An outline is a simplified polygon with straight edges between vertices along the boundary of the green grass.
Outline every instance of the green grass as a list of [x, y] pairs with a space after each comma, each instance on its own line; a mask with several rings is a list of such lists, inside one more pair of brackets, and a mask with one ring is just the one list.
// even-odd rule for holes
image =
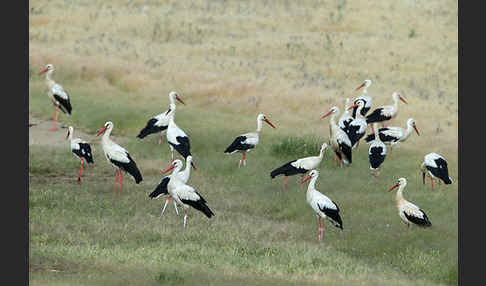
[[[354, 152], [352, 167], [336, 169], [329, 151], [321, 165], [317, 188], [337, 202], [341, 206], [344, 232], [327, 224], [324, 243], [317, 242], [316, 218], [305, 200], [306, 185], [299, 191], [298, 176], [289, 178], [289, 189], [283, 189], [281, 176], [271, 180], [269, 172], [290, 159], [318, 153], [319, 143], [326, 139], [327, 123], [323, 123], [322, 132], [296, 137], [281, 124], [278, 129], [264, 128], [259, 146], [247, 155], [247, 168], [237, 168], [239, 155], [222, 154], [225, 148], [238, 134], [255, 129], [255, 119], [235, 119], [232, 113], [209, 111], [190, 103], [179, 108], [176, 115], [177, 123], [189, 133], [197, 170], [192, 173], [189, 183], [205, 197], [216, 216], [209, 220], [196, 211], [190, 210], [187, 232], [182, 232], [182, 216], [176, 216], [170, 204], [163, 218], [159, 217], [163, 200], [151, 201], [147, 196], [156, 186], [161, 177], [159, 170], [168, 166], [169, 149], [165, 141], [160, 145], [154, 144], [157, 138], [150, 136], [142, 141], [134, 137], [144, 125], [148, 114], [160, 112], [160, 107], [152, 106], [141, 100], [133, 103], [122, 93], [107, 94], [102, 98], [84, 91], [83, 96], [76, 94], [75, 110], [70, 118], [61, 115], [61, 122], [69, 122], [93, 135], [90, 139], [94, 148], [95, 165], [85, 168], [83, 184], [79, 186], [75, 183], [79, 163], [65, 147], [31, 146], [29, 162], [30, 182], [30, 280], [35, 285], [191, 285], [201, 281], [211, 285], [240, 284], [263, 285], [281, 284], [286, 285], [389, 285], [391, 279], [398, 285], [457, 285], [457, 183], [432, 191], [421, 183], [419, 167], [423, 155], [405, 144], [393, 151], [393, 156], [386, 159], [380, 178], [376, 179], [368, 174], [367, 145], [363, 144]], [[126, 179], [120, 199], [114, 193], [114, 170], [103, 157], [102, 150], [94, 134], [108, 119], [115, 123], [114, 134], [128, 137], [114, 139], [131, 152], [145, 179], [139, 186]], [[398, 217], [393, 194], [386, 192], [399, 176], [407, 177], [409, 184], [405, 191], [405, 197], [428, 212], [433, 228], [407, 230]], [[41, 91], [31, 88], [30, 112], [48, 119], [52, 111], [39, 99]], [[131, 102], [118, 105], [118, 112], [104, 113], [110, 102], [124, 96]], [[307, 142], [306, 148], [300, 148], [302, 142]]]

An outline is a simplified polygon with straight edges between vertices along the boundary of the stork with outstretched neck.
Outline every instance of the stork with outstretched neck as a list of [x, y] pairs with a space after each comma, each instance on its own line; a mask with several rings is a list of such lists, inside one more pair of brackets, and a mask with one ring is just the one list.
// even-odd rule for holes
[[[407, 127], [406, 129], [401, 127], [397, 127], [391, 126], [387, 127], [383, 127], [378, 130], [379, 137], [382, 142], [390, 146], [390, 154], [391, 156], [392, 147], [398, 143], [406, 141], [413, 131], [414, 129], [418, 136], [420, 135], [415, 122], [414, 118], [409, 118], [406, 123]], [[374, 140], [376, 135], [374, 134], [370, 134], [364, 139], [368, 143]]]
[[53, 127], [49, 130], [54, 131], [58, 128], [56, 126], [59, 112], [58, 109], [61, 109], [67, 116], [71, 116], [72, 108], [69, 96], [62, 86], [58, 84], [53, 80], [52, 80], [51, 76], [55, 69], [52, 64], [47, 64], [43, 70], [37, 74], [40, 75], [46, 72], [46, 83], [48, 91], [47, 95], [51, 100], [54, 106]]
[[408, 103], [405, 100], [398, 92], [393, 92], [392, 96], [394, 103], [393, 105], [388, 105], [382, 106], [376, 109], [366, 117], [366, 120], [368, 124], [374, 123], [375, 122], [379, 122], [383, 123], [392, 119], [396, 117], [398, 110], [398, 102], [399, 100], [406, 104]]
[[337, 159], [339, 158], [341, 167], [345, 164], [352, 164], [352, 145], [350, 140], [346, 132], [341, 129], [336, 123], [336, 118], [339, 114], [339, 107], [333, 106], [330, 111], [322, 116], [321, 119], [331, 115], [330, 122], [330, 135], [329, 144], [331, 148], [335, 153], [335, 163], [337, 167]]
[[259, 114], [257, 117], [257, 128], [256, 132], [252, 132], [243, 134], [235, 138], [233, 142], [227, 147], [224, 153], [232, 154], [236, 152], [240, 152], [243, 153], [242, 157], [239, 162], [239, 168], [242, 163], [246, 167], [246, 153], [252, 150], [259, 142], [259, 135], [262, 129], [262, 122], [265, 122], [273, 128], [276, 128], [267, 118], [264, 114]]
[[290, 176], [298, 174], [302, 174], [302, 176], [309, 171], [318, 167], [322, 160], [326, 149], [329, 145], [327, 143], [323, 143], [318, 156], [312, 156], [293, 160], [279, 167], [272, 171], [270, 175], [272, 179], [279, 175], [283, 175], [284, 181], [284, 186], [287, 187], [287, 176]]

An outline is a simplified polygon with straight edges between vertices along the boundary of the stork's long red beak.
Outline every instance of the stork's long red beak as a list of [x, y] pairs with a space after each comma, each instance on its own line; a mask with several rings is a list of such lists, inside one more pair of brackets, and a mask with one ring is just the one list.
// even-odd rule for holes
[[37, 74], [40, 75], [48, 71], [48, 69], [46, 68], [44, 69]]
[[271, 127], [276, 128], [268, 119], [264, 119], [265, 122], [271, 126]]
[[355, 91], [357, 91], [366, 85], [364, 81], [359, 87], [357, 87]]
[[106, 126], [104, 127], [97, 132], [96, 136], [98, 136], [105, 132], [107, 128]]
[[355, 104], [351, 106], [347, 109], [350, 110], [354, 108], [360, 106], [357, 104]]
[[175, 98], [180, 102], [185, 105], [184, 101], [178, 96], [177, 97], [177, 94]]
[[413, 127], [417, 134], [420, 136], [419, 132], [415, 124], [414, 123]]
[[308, 176], [303, 179], [302, 178], [301, 184], [303, 184], [311, 178], [313, 177], [309, 175]]
[[168, 169], [162, 170], [162, 174], [164, 174], [168, 172], [174, 168], [176, 166], [172, 164], [172, 165], [167, 168]]
[[328, 116], [332, 113], [332, 110], [322, 116], [321, 119], [322, 119]]
[[399, 98], [399, 99], [406, 104], [409, 104], [404, 100], [405, 99], [400, 96], [399, 97]]
[[389, 189], [388, 193], [389, 192], [398, 187], [400, 185], [398, 183], [396, 184], [390, 189]]

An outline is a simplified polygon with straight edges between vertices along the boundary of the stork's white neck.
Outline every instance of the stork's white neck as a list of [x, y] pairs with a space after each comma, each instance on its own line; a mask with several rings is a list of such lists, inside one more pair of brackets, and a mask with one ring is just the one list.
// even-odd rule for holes
[[333, 128], [338, 128], [338, 125], [336, 123], [336, 118], [339, 114], [339, 111], [334, 112], [332, 115], [331, 113], [330, 123]]
[[175, 95], [171, 93], [169, 95], [170, 104], [175, 104]]
[[183, 172], [182, 173], [183, 177], [187, 179], [189, 178], [191, 169], [191, 164], [192, 160], [186, 160], [186, 166]]
[[308, 186], [307, 192], [309, 192], [315, 190], [315, 184], [317, 180], [318, 176], [319, 175], [312, 177], [310, 180], [310, 182]]
[[397, 203], [398, 203], [404, 200], [403, 195], [403, 189], [405, 188], [406, 184], [405, 182], [404, 184], [400, 184], [396, 194], [396, 199]]
[[325, 148], [326, 147], [321, 147], [320, 152], [318, 157], [321, 159], [322, 159], [324, 154]]
[[51, 79], [52, 70], [50, 70], [46, 72], [46, 83], [48, 87], [48, 88], [52, 88], [55, 84], [55, 81]]
[[375, 140], [380, 141], [381, 141], [380, 137], [379, 136], [379, 129], [377, 124], [375, 123], [373, 123], [374, 134], [375, 136]]
[[113, 142], [110, 138], [110, 137], [112, 130], [113, 127], [111, 125], [110, 128], [109, 126], [103, 134], [102, 137], [102, 144], [112, 144]]
[[73, 137], [73, 132], [75, 131], [71, 130], [73, 131], [69, 131], [68, 140], [71, 141], [72, 141]]
[[173, 186], [179, 182], [178, 178], [179, 174], [178, 174], [180, 171], [182, 167], [182, 165], [180, 165], [175, 167], [171, 175], [170, 174], [170, 179], [169, 184]]
[[256, 132], [259, 133], [261, 132], [262, 128], [262, 120], [258, 118], [257, 121], [257, 128]]

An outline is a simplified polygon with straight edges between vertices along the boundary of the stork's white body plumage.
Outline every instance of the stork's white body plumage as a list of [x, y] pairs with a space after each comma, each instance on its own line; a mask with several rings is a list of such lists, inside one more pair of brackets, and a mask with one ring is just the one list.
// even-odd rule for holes
[[429, 227], [432, 225], [429, 219], [424, 211], [414, 204], [404, 199], [403, 194], [403, 190], [407, 184], [407, 180], [404, 178], [400, 178], [397, 183], [388, 191], [391, 191], [398, 187], [398, 190], [396, 194], [396, 204], [398, 211], [399, 216], [404, 223], [410, 228], [410, 223], [421, 227]]
[[318, 218], [319, 236], [319, 240], [322, 240], [322, 236], [324, 229], [324, 225], [321, 226], [321, 218], [325, 218], [329, 220], [333, 225], [343, 230], [343, 226], [341, 218], [339, 214], [339, 209], [338, 205], [329, 198], [323, 194], [316, 190], [315, 186], [319, 173], [317, 170], [312, 170], [306, 178], [301, 182], [303, 183], [308, 180], [311, 180], [308, 186], [306, 196], [307, 203], [311, 206]]
[[[192, 155], [190, 151], [190, 145], [189, 136], [176, 124], [174, 120], [176, 105], [171, 103], [168, 112], [169, 121], [167, 130], [166, 134], [170, 149], [171, 153], [171, 161], [175, 160], [174, 159], [174, 149], [176, 149], [181, 156], [185, 159], [189, 156]], [[194, 164], [191, 165], [194, 166]]]
[[377, 123], [373, 123], [374, 126], [375, 138], [374, 140], [370, 142], [369, 151], [368, 150], [369, 155], [370, 171], [370, 173], [376, 177], [379, 175], [379, 169], [381, 165], [384, 161], [386, 157], [387, 153], [387, 148], [385, 144], [380, 140], [380, 136], [378, 136], [378, 134]]
[[396, 117], [398, 110], [398, 101], [400, 100], [405, 103], [407, 103], [404, 99], [398, 92], [393, 92], [392, 96], [394, 103], [393, 105], [388, 105], [382, 106], [376, 109], [366, 117], [366, 120], [368, 124], [376, 122], [383, 122], [388, 121]]
[[270, 175], [271, 175], [272, 179], [281, 174], [285, 175], [284, 176], [284, 186], [287, 187], [287, 182], [286, 177], [297, 174], [302, 174], [302, 176], [309, 171], [318, 167], [322, 160], [326, 149], [328, 145], [327, 143], [323, 143], [318, 156], [313, 156], [302, 158], [295, 160], [289, 162], [272, 171]]

